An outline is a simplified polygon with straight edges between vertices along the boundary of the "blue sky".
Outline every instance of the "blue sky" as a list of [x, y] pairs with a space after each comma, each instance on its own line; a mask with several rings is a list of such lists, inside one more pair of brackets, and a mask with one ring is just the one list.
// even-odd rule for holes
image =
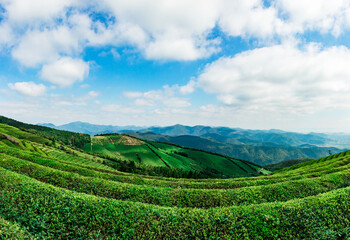
[[269, 1], [253, 0], [246, 1], [230, 0], [100, 0], [0, 0], [0, 114], [30, 123], [50, 122], [58, 125], [74, 121], [83, 121], [99, 124], [151, 126], [175, 124], [223, 126], [257, 129], [276, 128], [295, 131], [350, 132], [350, 0], [323, 0], [307, 1], [273, 0]]

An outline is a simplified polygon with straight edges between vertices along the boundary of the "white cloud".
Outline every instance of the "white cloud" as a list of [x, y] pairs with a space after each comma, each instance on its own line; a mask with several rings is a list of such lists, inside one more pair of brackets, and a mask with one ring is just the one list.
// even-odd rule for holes
[[213, 113], [211, 114], [218, 113], [220, 111], [220, 107], [213, 104], [207, 104], [209, 105], [204, 105], [200, 107], [200, 110], [204, 113]]
[[[190, 61], [208, 57], [220, 51], [220, 38], [213, 38], [211, 34], [214, 28], [218, 27], [225, 35], [242, 37], [248, 39], [254, 38], [259, 40], [290, 39], [309, 30], [314, 30], [323, 33], [332, 33], [336, 36], [350, 28], [350, 8], [348, 0], [327, 0], [305, 1], [274, 0], [270, 2], [270, 6], [266, 7], [262, 0], [194, 0], [190, 1], [182, 0], [175, 1], [153, 0], [132, 0], [128, 1], [122, 0], [85, 1], [73, 0], [0, 0], [0, 2], [6, 11], [0, 27], [0, 44], [10, 42], [14, 45], [11, 49], [13, 57], [21, 64], [28, 67], [39, 67], [44, 64], [54, 61], [63, 56], [77, 57], [89, 46], [110, 46], [114, 47], [127, 46], [133, 47], [143, 54], [145, 58], [155, 60], [163, 60]], [[91, 10], [102, 15], [107, 19], [103, 21], [93, 19]], [[117, 60], [120, 56], [113, 47], [111, 52]]]
[[[207, 41], [206, 36], [215, 26], [219, 10], [219, 6], [216, 1], [210, 0], [196, 0], [188, 1], [184, 0], [172, 1], [152, 0], [148, 1], [136, 0], [130, 1], [116, 0], [105, 0], [105, 2], [113, 14], [118, 17], [120, 24], [132, 26], [140, 33], [142, 41], [135, 42], [139, 49], [144, 52], [146, 57], [150, 59], [177, 60], [191, 60], [206, 57], [217, 50], [216, 45]], [[121, 30], [124, 28], [120, 28], [123, 36], [129, 42], [135, 34], [128, 34], [129, 31]]]
[[87, 96], [91, 99], [98, 97], [100, 94], [100, 92], [92, 91], [88, 92], [88, 95]]
[[348, 0], [334, 0], [330, 1], [326, 0], [306, 1], [300, 0], [295, 0], [291, 1], [287, 0], [276, 0], [275, 5], [280, 11], [282, 15], [286, 18], [286, 22], [291, 25], [300, 32], [307, 30], [315, 30], [324, 33], [329, 31], [336, 35], [341, 33], [341, 28], [346, 27], [346, 19], [349, 15], [350, 5]]
[[142, 27], [136, 24], [128, 22], [123, 22], [123, 21], [117, 23], [112, 31], [115, 37], [113, 38], [111, 43], [118, 45], [124, 44], [134, 46], [140, 48], [138, 49], [143, 49], [150, 40], [150, 37], [145, 31]]
[[61, 87], [68, 87], [76, 82], [80, 82], [84, 80], [88, 76], [89, 72], [89, 64], [80, 59], [75, 59], [68, 57], [63, 57], [58, 60], [54, 62], [44, 65], [40, 73], [41, 78], [53, 84], [57, 85]]
[[73, 103], [68, 101], [59, 101], [55, 103], [57, 104], [55, 105], [62, 106], [73, 106]]
[[350, 69], [347, 64], [350, 62], [350, 49], [343, 47], [334, 47], [326, 49], [320, 49], [314, 45], [309, 45], [308, 48], [301, 50], [293, 46], [280, 45], [276, 46], [260, 48], [238, 54], [233, 57], [224, 57], [208, 65], [198, 78], [198, 86], [206, 91], [217, 95], [219, 101], [225, 104], [250, 111], [262, 112], [267, 111], [271, 111], [295, 113], [311, 113], [318, 110], [330, 108], [340, 108], [344, 107], [349, 108], [348, 102], [350, 101]]
[[121, 57], [118, 51], [114, 48], [112, 48], [110, 52], [111, 52], [112, 55], [115, 60], [120, 60]]
[[33, 97], [36, 97], [41, 96], [45, 94], [46, 88], [43, 84], [36, 84], [33, 82], [17, 82], [13, 84], [11, 83], [8, 84], [9, 88], [16, 91], [22, 95]]
[[32, 24], [34, 23], [39, 24], [43, 22], [51, 22], [55, 18], [64, 15], [66, 9], [79, 1], [73, 0], [49, 0], [51, 1], [43, 0], [1, 0], [0, 2], [4, 7], [7, 11], [7, 14], [10, 21], [16, 24]]
[[186, 86], [180, 87], [178, 85], [170, 86], [166, 85], [161, 89], [157, 90], [153, 90], [145, 92], [123, 92], [124, 96], [129, 99], [135, 99], [133, 103], [137, 106], [159, 107], [163, 105], [163, 106], [173, 108], [185, 108], [191, 106], [191, 104], [188, 99], [179, 97], [176, 95], [183, 94], [187, 94], [194, 90], [192, 89], [195, 83], [192, 79]]
[[84, 95], [79, 97], [74, 97], [73, 95], [73, 100], [77, 103], [82, 103], [86, 104], [86, 101], [89, 101], [94, 99], [101, 95], [101, 93], [96, 91], [89, 91], [88, 93]]
[[143, 94], [142, 92], [130, 91], [127, 91], [123, 92], [123, 95], [128, 98], [131, 99], [136, 98], [138, 98], [144, 95]]
[[11, 40], [13, 39], [13, 35], [11, 27], [7, 24], [4, 23], [0, 24], [0, 49], [1, 51], [2, 45], [11, 45]]
[[135, 99], [134, 104], [137, 106], [147, 106], [151, 107], [149, 106], [154, 106], [154, 102], [150, 100], [148, 100], [141, 98], [137, 98], [139, 99]]
[[229, 35], [234, 36], [253, 37], [265, 39], [274, 37], [275, 33], [279, 33], [287, 26], [283, 26], [283, 22], [278, 18], [278, 11], [272, 6], [266, 8], [261, 0], [254, 0], [240, 1], [224, 0], [221, 13], [219, 17], [219, 25], [223, 31]]
[[163, 100], [163, 104], [168, 107], [179, 108], [183, 108], [191, 106], [191, 102], [190, 104], [187, 99], [175, 97], [171, 97], [173, 98], [170, 98]]
[[208, 57], [213, 54], [219, 52], [220, 48], [218, 46], [220, 42], [217, 39], [212, 41], [206, 40], [205, 43], [197, 43], [195, 39], [187, 38], [174, 38], [171, 37], [167, 38], [160, 38], [153, 42], [149, 43], [145, 50], [145, 57], [149, 59], [175, 60], [182, 61], [188, 61]]
[[182, 86], [179, 87], [179, 89], [180, 93], [184, 95], [189, 94], [193, 92], [194, 92], [195, 88], [197, 84], [195, 80], [191, 79], [186, 85]]
[[42, 64], [56, 60], [60, 57], [60, 54], [70, 55], [74, 55], [78, 51], [79, 47], [78, 41], [68, 27], [58, 27], [57, 29], [40, 31], [40, 30], [29, 31], [22, 37], [20, 42], [12, 51], [12, 55], [14, 59], [18, 60], [21, 64], [27, 67], [36, 67]]
[[350, 5], [348, 0], [336, 0], [332, 1], [324, 0], [305, 1], [301, 0], [275, 0], [270, 2], [272, 6], [266, 7], [262, 0], [235, 1], [229, 0], [223, 0], [222, 11], [220, 12], [218, 24], [225, 33], [232, 36], [242, 36], [246, 38], [270, 39], [279, 38], [283, 40], [293, 37], [297, 34], [303, 34], [306, 30], [317, 31], [323, 33], [331, 33], [336, 36], [340, 34], [350, 27]]

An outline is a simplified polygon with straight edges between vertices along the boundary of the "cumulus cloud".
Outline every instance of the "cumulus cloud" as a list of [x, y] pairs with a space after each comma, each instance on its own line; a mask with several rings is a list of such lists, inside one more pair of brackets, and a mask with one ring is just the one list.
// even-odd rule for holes
[[[156, 60], [183, 61], [195, 60], [208, 57], [220, 51], [221, 38], [213, 37], [212, 33], [216, 26], [226, 35], [267, 40], [276, 39], [289, 39], [308, 30], [317, 31], [324, 33], [333, 33], [336, 37], [350, 27], [350, 8], [348, 0], [333, 0], [301, 1], [277, 0], [271, 1], [269, 7], [261, 0], [194, 0], [190, 1], [182, 0], [175, 1], [153, 0], [144, 1], [140, 0], [127, 1], [123, 0], [86, 1], [72, 0], [0, 0], [0, 3], [5, 10], [0, 31], [0, 44], [4, 42], [8, 43], [10, 37], [14, 46], [11, 55], [23, 65], [29, 67], [37, 67], [57, 59], [62, 56], [76, 57], [88, 46], [133, 46], [148, 59]], [[97, 20], [93, 17], [92, 10], [101, 15], [104, 20]], [[117, 52], [111, 52], [118, 58]]]
[[41, 96], [45, 94], [46, 88], [43, 84], [36, 84], [33, 82], [17, 82], [13, 84], [11, 83], [8, 84], [8, 85], [10, 89], [14, 90], [22, 95], [26, 96], [35, 97]]
[[192, 60], [205, 57], [216, 51], [215, 42], [209, 43], [206, 39], [207, 34], [215, 27], [219, 9], [219, 5], [214, 0], [198, 0], [188, 1], [184, 0], [174, 1], [151, 0], [147, 1], [137, 0], [130, 1], [116, 0], [105, 0], [105, 2], [113, 14], [118, 17], [121, 24], [127, 24], [133, 26], [142, 33], [144, 41], [137, 45], [147, 58], [152, 59], [179, 60]]
[[51, 1], [43, 0], [1, 0], [0, 2], [6, 10], [8, 17], [10, 21], [16, 24], [32, 24], [34, 23], [39, 24], [43, 22], [52, 21], [59, 16], [64, 15], [66, 8], [76, 5], [79, 2], [76, 0], [49, 0]]
[[297, 0], [293, 1], [285, 0], [275, 0], [275, 7], [280, 10], [281, 15], [287, 19], [286, 22], [294, 29], [300, 32], [307, 30], [314, 30], [319, 31], [323, 33], [330, 31], [335, 35], [339, 35], [344, 27], [349, 27], [350, 5], [348, 0], [335, 0], [331, 1], [325, 0], [307, 1]]
[[198, 86], [206, 91], [217, 95], [218, 100], [227, 105], [254, 111], [263, 111], [267, 110], [283, 112], [301, 112], [303, 113], [326, 108], [347, 107], [347, 103], [350, 99], [350, 70], [348, 66], [350, 59], [350, 50], [345, 47], [333, 47], [325, 49], [320, 49], [319, 46], [311, 44], [306, 49], [299, 49], [293, 46], [280, 45], [256, 49], [238, 54], [233, 57], [224, 57], [208, 65], [198, 78]]
[[80, 59], [75, 59], [68, 57], [63, 57], [58, 60], [48, 64], [44, 65], [40, 73], [41, 78], [55, 85], [62, 87], [68, 87], [72, 85], [76, 82], [81, 82], [84, 78], [88, 76], [89, 72], [89, 64]]
[[46, 30], [42, 31], [38, 30], [28, 31], [21, 39], [18, 45], [13, 49], [12, 54], [13, 58], [19, 61], [23, 65], [27, 67], [36, 67], [42, 64], [56, 60], [60, 57], [61, 54], [70, 55], [74, 55], [78, 51], [79, 47], [78, 41], [68, 27], [60, 27], [50, 30]]
[[229, 35], [234, 36], [253, 37], [266, 39], [267, 38], [272, 38], [276, 34], [280, 34], [285, 31], [287, 26], [284, 26], [283, 21], [278, 18], [278, 10], [272, 6], [268, 7], [265, 7], [263, 1], [259, 0], [239, 1], [224, 0], [219, 18], [219, 25], [223, 31]]
[[195, 80], [191, 79], [186, 85], [182, 86], [179, 87], [179, 89], [180, 93], [184, 95], [189, 94], [193, 92], [194, 92], [195, 88], [197, 84]]

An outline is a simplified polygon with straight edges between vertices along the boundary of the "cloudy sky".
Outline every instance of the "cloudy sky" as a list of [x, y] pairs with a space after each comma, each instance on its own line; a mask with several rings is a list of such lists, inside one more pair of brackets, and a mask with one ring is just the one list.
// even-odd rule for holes
[[97, 124], [128, 125], [170, 125], [174, 124], [223, 126], [262, 129], [278, 128], [286, 130], [327, 132], [332, 131], [350, 132], [350, 0], [272, 0], [268, 1], [254, 0], [0, 0], [0, 115], [31, 123], [47, 122], [62, 124], [74, 121], [84, 121]]

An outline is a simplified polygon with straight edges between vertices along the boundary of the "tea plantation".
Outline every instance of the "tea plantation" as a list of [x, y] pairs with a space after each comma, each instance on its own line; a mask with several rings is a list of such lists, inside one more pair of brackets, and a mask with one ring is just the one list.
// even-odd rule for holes
[[[183, 174], [177, 177], [205, 178], [226, 178], [241, 177], [258, 176], [270, 172], [265, 170], [260, 166], [253, 163], [218, 154], [215, 154], [200, 150], [187, 148], [165, 143], [146, 141], [125, 135], [115, 134], [105, 134], [107, 135], [91, 137], [91, 143], [85, 144], [84, 149], [86, 152], [93, 153], [118, 162], [125, 161], [131, 161], [135, 163], [135, 168], [142, 168], [143, 172], [137, 171], [132, 171], [141, 173], [146, 172], [149, 174], [156, 169], [162, 176], [175, 177], [181, 173]], [[172, 174], [167, 174], [169, 169], [174, 170]], [[122, 166], [117, 167], [119, 170]], [[121, 169], [125, 171], [126, 169]]]
[[[95, 154], [89, 154], [82, 150], [31, 132], [26, 132], [5, 124], [0, 124], [0, 239], [350, 239], [350, 152], [345, 152], [299, 164], [271, 173], [260, 171], [261, 167], [239, 160], [167, 144], [147, 142], [126, 138], [120, 135], [93, 138], [93, 145], [85, 144], [84, 149]], [[227, 179], [219, 178], [171, 178], [118, 171], [120, 164], [124, 161], [135, 162], [134, 170], [142, 173], [142, 167], [151, 166], [145, 172], [155, 170], [159, 167], [201, 172], [201, 163], [223, 174], [233, 176], [235, 171], [242, 171], [234, 178]]]

